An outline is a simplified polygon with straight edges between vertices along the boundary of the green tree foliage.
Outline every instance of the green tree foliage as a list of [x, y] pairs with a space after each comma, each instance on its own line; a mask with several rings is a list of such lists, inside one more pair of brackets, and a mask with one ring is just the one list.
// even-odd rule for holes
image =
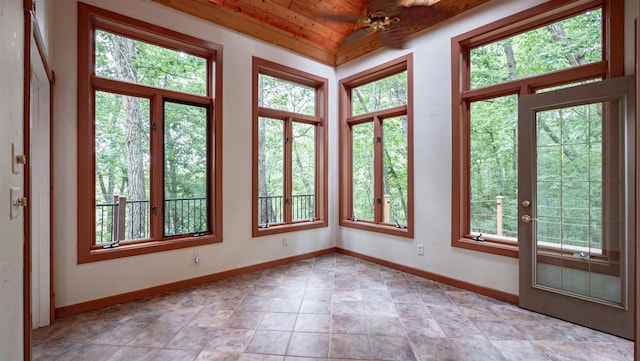
[[[115, 196], [124, 196], [127, 200], [126, 239], [149, 237], [150, 150], [151, 122], [160, 127], [156, 119], [151, 119], [151, 108], [149, 99], [103, 91], [97, 91], [95, 96], [96, 204], [111, 204]], [[95, 74], [100, 77], [194, 94], [206, 95], [208, 60], [97, 29], [95, 41]], [[207, 197], [205, 175], [207, 142], [206, 141], [206, 109], [172, 103], [165, 103], [165, 163], [165, 198], [169, 199], [194, 197], [202, 198]], [[112, 240], [110, 227], [113, 217], [113, 206], [97, 206], [96, 242], [107, 242]], [[200, 230], [191, 223], [189, 232]], [[189, 217], [179, 222], [192, 222]], [[109, 214], [104, 218], [105, 209]]]
[[370, 220], [374, 220], [374, 136], [373, 123], [369, 122], [352, 126], [352, 170], [353, 216], [357, 219]]
[[[285, 174], [285, 146], [288, 141], [291, 146], [291, 165], [292, 173], [291, 180], [293, 221], [315, 218], [316, 136], [316, 126], [304, 122], [295, 118], [276, 119], [260, 117], [258, 128], [258, 170], [259, 224], [266, 224], [284, 222]], [[315, 89], [268, 75], [260, 74], [258, 80], [258, 106], [285, 111], [295, 114], [316, 115]], [[285, 131], [287, 123], [291, 124], [291, 136], [288, 140]]]
[[[382, 179], [384, 198], [380, 200], [388, 202], [389, 212], [389, 218], [385, 221], [403, 225], [407, 225], [408, 159], [408, 139], [407, 120], [406, 116], [381, 119], [383, 136], [380, 140], [383, 148], [383, 170]], [[374, 123], [373, 121], [352, 126], [352, 162], [353, 214], [357, 219], [374, 220], [374, 145], [376, 141], [374, 134]], [[407, 104], [407, 72], [405, 71], [360, 86], [352, 89], [352, 112], [354, 116]]]
[[551, 72], [602, 60], [602, 10], [594, 10], [571, 18], [479, 47], [471, 49], [471, 88], [477, 88], [502, 83], [508, 81]]
[[[602, 108], [598, 104], [567, 109], [561, 109], [540, 113], [536, 123], [538, 239], [550, 243], [597, 248], [601, 248], [602, 208]], [[518, 153], [517, 94], [513, 94], [470, 103], [471, 115], [470, 122], [471, 232], [498, 235], [496, 197], [504, 196], [502, 236], [517, 237], [517, 161]], [[569, 68], [602, 60], [602, 10], [593, 10], [567, 19], [472, 49], [471, 54], [471, 88], [479, 88]]]

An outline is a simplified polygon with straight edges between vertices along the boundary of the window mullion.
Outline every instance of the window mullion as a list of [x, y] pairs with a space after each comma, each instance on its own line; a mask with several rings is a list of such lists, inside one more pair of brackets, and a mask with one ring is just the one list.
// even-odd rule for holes
[[163, 155], [164, 145], [163, 131], [164, 127], [163, 115], [164, 99], [160, 94], [157, 93], [151, 100], [150, 132], [151, 142], [150, 147], [151, 159], [150, 180], [150, 234], [152, 239], [159, 240], [163, 238], [163, 223], [164, 203], [163, 199], [164, 179], [164, 159]]
[[292, 124], [293, 120], [291, 117], [287, 117], [284, 122], [285, 129], [284, 150], [285, 148], [284, 157], [284, 174], [285, 172], [284, 181], [284, 223], [292, 223], [292, 172], [292, 156], [293, 128]]
[[383, 209], [382, 205], [383, 201], [383, 159], [383, 134], [382, 119], [376, 116], [374, 119], [374, 160], [373, 164], [374, 170], [374, 223], [381, 223], [383, 219]]

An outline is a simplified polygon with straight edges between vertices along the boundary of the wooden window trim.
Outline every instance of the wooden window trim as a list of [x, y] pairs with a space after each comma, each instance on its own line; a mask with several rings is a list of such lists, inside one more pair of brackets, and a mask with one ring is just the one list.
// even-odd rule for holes
[[[483, 242], [471, 240], [469, 229], [470, 218], [469, 205], [470, 198], [469, 165], [470, 154], [469, 137], [470, 102], [512, 94], [523, 95], [534, 93], [537, 89], [597, 78], [606, 79], [624, 75], [624, 6], [624, 2], [613, 0], [552, 0], [457, 36], [451, 39], [452, 56], [451, 60], [452, 82], [452, 198], [451, 246], [515, 258], [519, 257], [519, 244], [490, 238]], [[558, 21], [596, 7], [603, 7], [603, 61], [572, 68], [516, 80], [476, 89], [470, 89], [470, 64], [469, 59], [470, 49], [550, 23]]]
[[[339, 85], [340, 152], [339, 159], [339, 222], [341, 226], [408, 238], [414, 238], [414, 197], [413, 168], [414, 164], [413, 125], [413, 54], [408, 54], [398, 58], [340, 80]], [[352, 185], [351, 162], [352, 153], [351, 148], [351, 126], [373, 120], [395, 117], [406, 114], [408, 131], [407, 144], [407, 223], [405, 228], [397, 228], [395, 224], [376, 223], [363, 220], [356, 221], [352, 220]], [[407, 104], [383, 110], [352, 116], [351, 101], [351, 89], [399, 73], [407, 70]], [[376, 167], [375, 172], [382, 172], [381, 167]], [[375, 187], [379, 187], [377, 180]], [[381, 213], [380, 208], [376, 212]]]
[[[328, 223], [328, 126], [326, 120], [328, 112], [328, 79], [257, 57], [253, 57], [252, 76], [253, 147], [252, 162], [252, 236], [256, 237], [289, 232], [327, 227]], [[258, 222], [258, 126], [260, 116], [284, 120], [290, 125], [293, 121], [316, 126], [315, 138], [316, 142], [315, 160], [316, 164], [315, 186], [316, 190], [316, 218], [312, 221], [300, 220], [289, 223], [272, 224], [267, 228], [261, 228]], [[258, 106], [258, 78], [260, 74], [266, 75], [310, 87], [315, 89], [316, 115], [306, 115]], [[285, 170], [285, 178], [291, 179], [291, 167]], [[289, 207], [285, 206], [283, 210], [287, 214], [291, 212]], [[291, 182], [285, 182], [289, 186]]]
[[[78, 3], [78, 190], [78, 221], [77, 260], [79, 264], [222, 242], [222, 46], [102, 9], [82, 3]], [[161, 113], [164, 102], [170, 100], [208, 106], [210, 114], [209, 124], [213, 133], [209, 138], [212, 154], [209, 158], [210, 179], [209, 184], [210, 223], [211, 231], [204, 236], [156, 237], [152, 234], [151, 240], [122, 242], [120, 247], [105, 249], [94, 246], [95, 236], [95, 196], [94, 129], [93, 125], [94, 107], [93, 99], [95, 91], [107, 91], [119, 94], [136, 96], [156, 100], [151, 106], [150, 113], [152, 117]], [[208, 63], [207, 94], [202, 96], [161, 89], [139, 84], [131, 84], [95, 76], [94, 69], [95, 56], [93, 34], [97, 28], [121, 34], [131, 38], [206, 58]], [[152, 188], [162, 189], [162, 179], [151, 176]], [[162, 159], [154, 159], [151, 165], [151, 169], [162, 169]], [[155, 141], [151, 140], [152, 147], [163, 147], [162, 141], [158, 144], [159, 136]], [[158, 220], [151, 219], [151, 223], [155, 222], [157, 227]]]

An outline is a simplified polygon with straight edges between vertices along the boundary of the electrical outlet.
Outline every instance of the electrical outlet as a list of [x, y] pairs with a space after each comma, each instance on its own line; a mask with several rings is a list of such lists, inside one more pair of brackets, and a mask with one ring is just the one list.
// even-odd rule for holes
[[420, 244], [417, 244], [417, 254], [421, 256], [424, 255], [424, 245]]
[[284, 246], [288, 246], [288, 238], [287, 236], [283, 236], [282, 241], [282, 245]]

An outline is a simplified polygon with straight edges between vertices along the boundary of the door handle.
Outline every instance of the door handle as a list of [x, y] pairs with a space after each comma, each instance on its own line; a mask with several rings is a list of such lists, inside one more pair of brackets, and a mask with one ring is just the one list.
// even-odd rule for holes
[[535, 218], [533, 218], [529, 215], [524, 215], [521, 217], [521, 221], [524, 223], [531, 223], [533, 221], [538, 220]]

